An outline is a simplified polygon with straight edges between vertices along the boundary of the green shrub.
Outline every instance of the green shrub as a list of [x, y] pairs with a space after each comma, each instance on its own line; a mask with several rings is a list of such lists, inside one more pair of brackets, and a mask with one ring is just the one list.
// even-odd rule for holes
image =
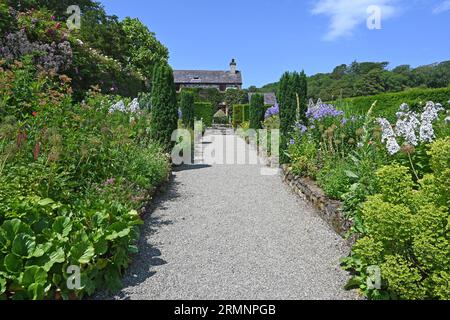
[[253, 129], [261, 129], [262, 127], [262, 123], [264, 119], [265, 110], [264, 103], [264, 96], [260, 94], [255, 94], [251, 97], [249, 109], [249, 114], [250, 128]]
[[395, 115], [398, 111], [398, 107], [404, 103], [406, 103], [414, 108], [418, 106], [420, 103], [424, 104], [428, 101], [432, 101], [436, 103], [440, 103], [445, 106], [450, 96], [450, 87], [445, 88], [435, 89], [424, 89], [418, 88], [396, 93], [385, 93], [373, 96], [368, 96], [344, 99], [340, 101], [335, 102], [339, 109], [345, 110], [348, 116], [365, 114], [372, 104], [377, 100], [377, 106], [374, 110], [374, 113], [378, 116], [385, 117], [392, 121], [396, 119]]
[[314, 179], [318, 172], [318, 163], [317, 145], [315, 141], [307, 136], [301, 136], [299, 141], [296, 143], [291, 143], [289, 147], [289, 155], [292, 168], [294, 174], [305, 177], [310, 177]]
[[330, 159], [320, 171], [317, 175], [317, 181], [319, 185], [324, 191], [326, 195], [334, 199], [341, 199], [344, 194], [348, 192], [351, 184], [350, 179], [347, 174], [347, 170], [351, 167], [345, 162], [337, 159]]
[[193, 93], [186, 91], [182, 91], [180, 101], [180, 108], [182, 115], [182, 120], [185, 127], [192, 129], [194, 128], [195, 114], [195, 106], [194, 97]]
[[245, 122], [248, 122], [250, 117], [250, 111], [249, 113], [250, 106], [247, 104], [243, 104], [241, 105], [234, 105], [233, 107], [232, 124], [234, 128], [236, 128]]
[[220, 109], [215, 113], [214, 118], [214, 124], [221, 124], [225, 125], [229, 124], [229, 118], [223, 110]]
[[167, 150], [169, 150], [173, 144], [171, 140], [173, 132], [178, 128], [178, 111], [173, 72], [170, 66], [166, 62], [162, 62], [157, 66], [155, 67], [154, 76], [152, 84], [152, 111], [151, 134], [153, 139], [158, 142]]
[[101, 91], [105, 93], [117, 94], [126, 97], [135, 97], [141, 92], [146, 92], [149, 88], [146, 84], [146, 79], [134, 69], [129, 67], [125, 67], [120, 63], [110, 58], [107, 58], [98, 52], [91, 50], [85, 46], [73, 42], [73, 65], [67, 73], [68, 76], [73, 79], [72, 86], [74, 93], [74, 98], [79, 101], [83, 99], [86, 92], [94, 86], [98, 86]]
[[278, 98], [280, 107], [280, 160], [283, 164], [289, 162], [289, 157], [286, 151], [287, 151], [290, 138], [293, 133], [293, 128], [296, 122], [297, 121], [306, 124], [307, 94], [306, 76], [303, 71], [301, 74], [296, 72], [292, 73], [286, 72], [282, 77], [280, 81]]
[[448, 281], [450, 269], [450, 231], [449, 227], [450, 209], [448, 198], [448, 170], [450, 158], [450, 138], [438, 140], [430, 146], [430, 153], [433, 173], [428, 175], [416, 185], [413, 181], [409, 169], [395, 164], [381, 168], [377, 173], [377, 182], [379, 194], [369, 197], [363, 207], [362, 216], [365, 228], [364, 237], [360, 239], [354, 247], [352, 257], [345, 260], [348, 266], [359, 272], [360, 286], [370, 297], [375, 291], [367, 291], [365, 284], [365, 269], [371, 265], [380, 265], [384, 285], [382, 289], [387, 291], [391, 298], [410, 299], [450, 299]]
[[204, 125], [207, 127], [211, 127], [213, 122], [214, 110], [213, 106], [211, 103], [207, 102], [195, 102], [195, 116], [196, 120], [203, 120]]
[[6, 32], [10, 27], [13, 19], [11, 18], [11, 14], [10, 14], [8, 5], [4, 2], [1, 2], [0, 5], [0, 39], [3, 37]]

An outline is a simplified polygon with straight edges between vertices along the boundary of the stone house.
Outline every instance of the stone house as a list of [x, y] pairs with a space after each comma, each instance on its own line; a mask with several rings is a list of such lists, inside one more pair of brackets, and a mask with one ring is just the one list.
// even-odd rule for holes
[[174, 70], [174, 78], [177, 92], [180, 92], [182, 88], [217, 88], [220, 92], [224, 92], [229, 89], [242, 89], [242, 84], [243, 84], [241, 71], [237, 70], [237, 64], [235, 59], [232, 59], [229, 71], [194, 70]]

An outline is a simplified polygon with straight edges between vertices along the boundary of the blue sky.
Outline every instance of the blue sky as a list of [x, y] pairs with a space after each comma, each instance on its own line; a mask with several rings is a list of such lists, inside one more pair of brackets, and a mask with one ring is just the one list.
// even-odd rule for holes
[[[243, 73], [245, 87], [252, 85], [260, 86], [278, 80], [284, 71], [304, 70], [309, 75], [321, 72], [330, 72], [337, 65], [354, 61], [389, 61], [392, 67], [402, 64], [417, 66], [450, 59], [450, 0], [243, 0], [191, 0], [100, 0], [109, 14], [114, 14], [122, 18], [128, 16], [140, 18], [170, 50], [170, 62], [174, 69], [189, 69], [226, 70], [232, 57], [237, 59], [238, 67]], [[381, 30], [371, 30], [367, 29], [367, 20], [371, 14], [366, 11], [370, 5], [377, 5], [381, 13]]]

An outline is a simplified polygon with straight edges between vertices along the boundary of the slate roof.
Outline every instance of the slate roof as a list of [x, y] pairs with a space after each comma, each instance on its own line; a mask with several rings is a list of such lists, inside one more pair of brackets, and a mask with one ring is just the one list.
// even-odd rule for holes
[[233, 74], [229, 71], [217, 71], [195, 70], [174, 70], [174, 79], [176, 84], [227, 84], [242, 85], [242, 76], [240, 71], [237, 71], [236, 74]]
[[[273, 105], [277, 104], [277, 100], [276, 95], [275, 93], [264, 93], [264, 101], [265, 105], [269, 105], [273, 106]], [[249, 93], [249, 101], [250, 101], [253, 94], [256, 94], [254, 93]]]

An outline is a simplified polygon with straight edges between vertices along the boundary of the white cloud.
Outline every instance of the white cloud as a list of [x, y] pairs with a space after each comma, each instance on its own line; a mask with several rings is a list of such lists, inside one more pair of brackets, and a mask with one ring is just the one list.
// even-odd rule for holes
[[352, 35], [353, 31], [357, 26], [365, 24], [369, 16], [367, 12], [368, 7], [374, 5], [380, 7], [381, 11], [381, 17], [382, 21], [392, 17], [397, 11], [395, 4], [398, 0], [317, 0], [311, 12], [316, 15], [325, 15], [330, 17], [330, 24], [328, 33], [324, 36], [324, 40], [331, 41], [338, 39], [338, 38]]
[[449, 10], [450, 10], [450, 1], [448, 0], [446, 1], [444, 1], [438, 5], [438, 6], [434, 8], [433, 13], [436, 14], [440, 14]]

